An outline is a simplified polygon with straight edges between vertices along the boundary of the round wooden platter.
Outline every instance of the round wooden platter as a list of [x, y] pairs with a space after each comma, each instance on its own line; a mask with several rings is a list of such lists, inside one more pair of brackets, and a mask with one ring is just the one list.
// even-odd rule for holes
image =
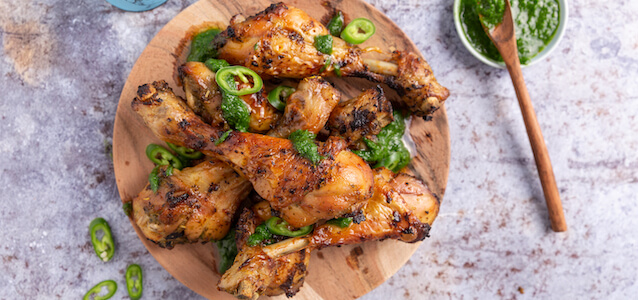
[[[185, 58], [189, 48], [182, 43], [189, 30], [206, 22], [218, 22], [225, 25], [234, 14], [252, 15], [264, 9], [273, 2], [267, 0], [243, 1], [201, 0], [184, 10], [173, 19], [152, 39], [135, 64], [123, 88], [115, 119], [113, 142], [114, 167], [117, 184], [122, 201], [131, 201], [145, 185], [153, 164], [145, 157], [145, 147], [150, 143], [161, 143], [147, 128], [132, 110], [130, 104], [136, 93], [138, 86], [158, 80], [166, 80], [179, 96], [181, 89], [175, 82], [175, 69]], [[410, 244], [390, 240], [381, 242], [369, 242], [357, 245], [329, 248], [314, 252], [309, 265], [309, 274], [296, 299], [353, 299], [367, 293], [394, 274], [418, 248], [419, 243]], [[230, 295], [217, 290], [216, 285], [220, 276], [216, 269], [216, 248], [212, 243], [200, 244], [178, 245], [172, 250], [163, 249], [148, 241], [141, 233], [138, 227], [133, 222], [133, 227], [148, 250], [167, 271], [192, 290], [209, 299], [234, 299]], [[409, 167], [411, 171], [425, 181], [433, 192], [442, 197], [445, 190], [449, 168], [450, 144], [446, 110], [442, 108], [434, 114], [430, 122], [415, 118], [411, 123], [410, 132], [416, 145], [417, 155]], [[331, 14], [333, 8], [343, 11], [347, 21], [359, 17], [365, 17], [373, 21], [377, 29], [375, 35], [361, 46], [378, 46], [385, 51], [394, 49], [418, 52], [417, 48], [395, 24], [372, 6], [359, 0], [327, 2], [294, 0], [286, 3], [302, 9], [318, 20], [326, 20]], [[342, 99], [348, 99], [374, 84], [361, 79], [330, 79], [343, 93]], [[386, 87], [387, 94], [392, 97], [397, 95]], [[274, 298], [285, 299], [283, 295]]]

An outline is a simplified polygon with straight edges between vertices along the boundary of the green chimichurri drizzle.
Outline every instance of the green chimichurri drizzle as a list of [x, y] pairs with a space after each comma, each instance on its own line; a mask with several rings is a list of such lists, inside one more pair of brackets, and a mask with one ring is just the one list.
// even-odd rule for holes
[[[558, 28], [560, 8], [557, 0], [511, 0], [511, 8], [514, 21], [519, 57], [521, 64], [526, 64], [546, 47], [553, 38]], [[493, 20], [501, 18], [503, 14], [498, 3], [504, 3], [503, 0], [481, 0], [481, 5], [478, 0], [461, 0], [460, 9], [460, 19], [466, 37], [474, 49], [486, 57], [498, 62], [503, 61], [498, 51], [482, 28], [479, 13], [483, 14], [486, 25], [499, 24]]]

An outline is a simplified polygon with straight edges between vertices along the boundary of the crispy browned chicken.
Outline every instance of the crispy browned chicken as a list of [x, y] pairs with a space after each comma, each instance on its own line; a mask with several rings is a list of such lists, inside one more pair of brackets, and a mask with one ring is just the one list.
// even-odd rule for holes
[[323, 128], [335, 106], [339, 103], [340, 97], [340, 93], [329, 83], [320, 77], [313, 76], [313, 77], [304, 78], [299, 84], [296, 91], [287, 99], [284, 115], [279, 120], [275, 128], [267, 133], [270, 136], [283, 138], [287, 138], [289, 134], [297, 130], [307, 130], [316, 134]]
[[166, 166], [160, 169], [160, 183], [157, 192], [153, 192], [148, 184], [132, 202], [132, 218], [147, 238], [162, 247], [171, 248], [176, 244], [183, 243], [206, 242], [223, 238], [229, 231], [234, 214], [238, 206], [248, 195], [252, 189], [251, 183], [241, 177], [231, 168], [227, 164], [215, 159], [208, 159], [195, 166], [181, 170], [174, 169], [172, 175], [166, 176]]
[[291, 297], [297, 293], [305, 278], [310, 257], [311, 249], [303, 246], [307, 244], [307, 240], [297, 239], [289, 239], [274, 245], [266, 246], [257, 245], [253, 246], [246, 245], [250, 235], [255, 232], [255, 228], [273, 216], [269, 204], [263, 201], [250, 208], [245, 208], [240, 217], [237, 226], [237, 248], [239, 252], [235, 259], [235, 262], [228, 271], [224, 273], [218, 284], [218, 288], [227, 292], [241, 299], [255, 299], [260, 295], [274, 296], [282, 294]]
[[250, 133], [233, 132], [218, 146], [215, 142], [220, 138], [223, 129], [213, 127], [205, 123], [178, 97], [174, 94], [166, 82], [161, 81], [141, 86], [138, 90], [138, 96], [132, 101], [132, 107], [142, 118], [148, 127], [162, 140], [193, 149], [227, 162], [239, 173], [250, 181], [258, 194], [270, 202], [273, 208], [279, 210], [283, 218], [293, 226], [300, 227], [312, 224], [321, 219], [329, 219], [352, 211], [359, 204], [371, 197], [373, 192], [373, 175], [371, 169], [363, 159], [348, 150], [345, 141], [333, 137], [318, 145], [318, 151], [324, 158], [316, 165], [299, 154], [289, 140]]
[[362, 209], [350, 215], [354, 222], [344, 228], [328, 223], [315, 228], [312, 234], [302, 237], [290, 238], [268, 246], [259, 245], [250, 246], [245, 243], [257, 226], [273, 216], [273, 212], [266, 201], [258, 203], [250, 209], [245, 209], [238, 224], [238, 245], [239, 252], [232, 266], [222, 277], [218, 285], [219, 288], [243, 299], [254, 299], [266, 291], [268, 286], [272, 287], [274, 278], [294, 278], [287, 281], [297, 287], [286, 290], [286, 295], [294, 294], [302, 283], [308, 263], [307, 259], [310, 250], [331, 246], [337, 246], [386, 239], [397, 239], [407, 242], [418, 242], [428, 236], [430, 227], [439, 210], [439, 201], [419, 179], [404, 173], [395, 174], [385, 168], [374, 169], [375, 175], [375, 195], [366, 202]]
[[[207, 123], [215, 127], [227, 130], [230, 128], [222, 116], [221, 103], [222, 105], [222, 96], [215, 80], [215, 73], [209, 69], [206, 65], [200, 62], [187, 62], [178, 68], [179, 77], [182, 83], [188, 106]], [[240, 96], [241, 99], [247, 104], [250, 111], [250, 117], [249, 128], [251, 132], [258, 132], [263, 133], [273, 128], [281, 115], [274, 107], [269, 104], [264, 89], [257, 93]]]
[[392, 106], [385, 96], [382, 88], [378, 86], [375, 88], [366, 90], [356, 97], [352, 99], [342, 102], [334, 108], [330, 116], [326, 127], [330, 130], [330, 135], [344, 138], [350, 146], [353, 146], [364, 137], [370, 137], [379, 133], [381, 129], [389, 124], [393, 121]]
[[417, 116], [425, 117], [439, 108], [449, 95], [449, 91], [438, 83], [426, 61], [413, 53], [394, 51], [386, 61], [363, 58], [364, 51], [357, 47], [349, 45], [340, 38], [334, 37], [332, 54], [328, 55], [320, 52], [314, 47], [315, 37], [329, 34], [326, 27], [301, 10], [281, 3], [271, 5], [265, 10], [240, 22], [237, 16], [232, 19], [227, 29], [217, 36], [213, 44], [218, 50], [219, 57], [226, 60], [233, 65], [241, 65], [252, 69], [260, 75], [287, 78], [304, 78], [314, 75], [335, 76], [335, 66], [339, 68], [341, 76], [361, 77], [386, 84], [397, 91], [401, 97], [399, 104], [408, 108]]

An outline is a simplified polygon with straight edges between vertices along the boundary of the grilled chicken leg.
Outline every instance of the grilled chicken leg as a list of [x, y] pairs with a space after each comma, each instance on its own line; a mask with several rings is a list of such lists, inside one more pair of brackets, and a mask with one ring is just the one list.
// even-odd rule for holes
[[157, 192], [153, 192], [148, 185], [144, 188], [132, 202], [132, 218], [142, 231], [145, 236], [162, 247], [171, 248], [176, 244], [183, 243], [204, 242], [221, 239], [228, 233], [233, 216], [240, 202], [246, 198], [252, 189], [251, 183], [241, 177], [225, 163], [214, 159], [209, 159], [195, 166], [181, 170], [174, 169], [172, 175], [166, 176], [166, 166], [160, 169], [160, 184]]
[[252, 69], [260, 75], [287, 78], [304, 78], [312, 75], [335, 76], [335, 65], [339, 68], [341, 76], [361, 77], [386, 84], [397, 91], [401, 97], [399, 104], [408, 108], [417, 116], [425, 117], [439, 108], [449, 95], [449, 91], [438, 83], [429, 65], [416, 54], [398, 51], [392, 52], [388, 61], [383, 61], [363, 58], [364, 50], [349, 45], [338, 37], [333, 38], [332, 55], [320, 53], [314, 46], [315, 37], [329, 34], [327, 28], [301, 10], [281, 3], [277, 3], [240, 23], [235, 16], [227, 29], [218, 35], [212, 44], [217, 48], [219, 57], [226, 60], [233, 65], [241, 65]]
[[[410, 175], [402, 173], [396, 174], [385, 168], [374, 169], [375, 175], [375, 195], [365, 203], [364, 207], [353, 216], [354, 222], [345, 228], [327, 223], [315, 228], [312, 234], [302, 237], [290, 238], [268, 246], [259, 245], [247, 246], [246, 241], [255, 230], [256, 226], [264, 222], [274, 214], [266, 201], [245, 209], [238, 224], [238, 246], [239, 252], [231, 268], [224, 273], [218, 285], [219, 288], [243, 299], [255, 299], [275, 283], [274, 278], [294, 278], [286, 282], [301, 285], [308, 263], [307, 258], [311, 250], [331, 246], [337, 246], [390, 238], [410, 242], [420, 241], [427, 237], [432, 223], [438, 212], [439, 201], [421, 181]], [[297, 291], [289, 289], [285, 292], [287, 296]]]
[[142, 118], [148, 127], [162, 140], [200, 151], [207, 155], [215, 157], [230, 164], [235, 170], [250, 181], [258, 194], [270, 202], [273, 208], [280, 210], [283, 218], [293, 226], [300, 227], [312, 224], [321, 219], [329, 219], [352, 211], [360, 203], [371, 197], [373, 192], [373, 175], [371, 169], [363, 159], [348, 150], [344, 140], [337, 138], [329, 138], [326, 142], [319, 145], [319, 154], [326, 157], [316, 165], [299, 154], [294, 148], [291, 141], [252, 133], [232, 132], [223, 143], [215, 144], [222, 134], [222, 129], [213, 127], [205, 123], [189, 109], [183, 101], [175, 95], [165, 82], [155, 82], [151, 85], [143, 85], [138, 90], [138, 96], [132, 101], [132, 107]]

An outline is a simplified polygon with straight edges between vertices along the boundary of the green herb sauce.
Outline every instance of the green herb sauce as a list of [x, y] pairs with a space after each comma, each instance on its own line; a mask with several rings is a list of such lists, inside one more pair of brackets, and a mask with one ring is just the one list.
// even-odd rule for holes
[[[519, 57], [521, 64], [525, 64], [544, 49], [554, 37], [559, 24], [559, 5], [557, 0], [510, 0], [514, 21]], [[488, 28], [497, 25], [502, 19], [504, 8], [504, 0], [461, 0], [460, 19], [465, 35], [473, 48], [486, 57], [495, 61], [502, 62], [503, 60], [498, 51], [484, 31], [479, 18], [479, 13], [483, 14], [483, 20]]]
[[219, 272], [223, 274], [228, 268], [232, 265], [236, 255], [237, 255], [238, 251], [236, 247], [236, 235], [234, 227], [229, 232], [224, 238], [216, 242], [219, 252], [221, 259], [219, 268]]
[[190, 52], [187, 58], [187, 61], [194, 61], [203, 62], [210, 58], [213, 58], [217, 56], [217, 51], [212, 45], [213, 39], [222, 31], [217, 28], [213, 28], [195, 35], [192, 39]]
[[394, 121], [384, 127], [376, 137], [376, 141], [364, 138], [367, 149], [353, 152], [370, 163], [375, 163], [373, 168], [385, 167], [395, 172], [400, 170], [409, 164], [411, 157], [410, 153], [404, 144], [402, 139], [406, 128], [404, 117], [400, 112], [395, 110], [393, 113]]
[[310, 160], [315, 165], [324, 158], [318, 153], [318, 147], [314, 142], [316, 135], [312, 133], [307, 130], [296, 130], [289, 135], [288, 139], [292, 141], [294, 148], [304, 157]]

